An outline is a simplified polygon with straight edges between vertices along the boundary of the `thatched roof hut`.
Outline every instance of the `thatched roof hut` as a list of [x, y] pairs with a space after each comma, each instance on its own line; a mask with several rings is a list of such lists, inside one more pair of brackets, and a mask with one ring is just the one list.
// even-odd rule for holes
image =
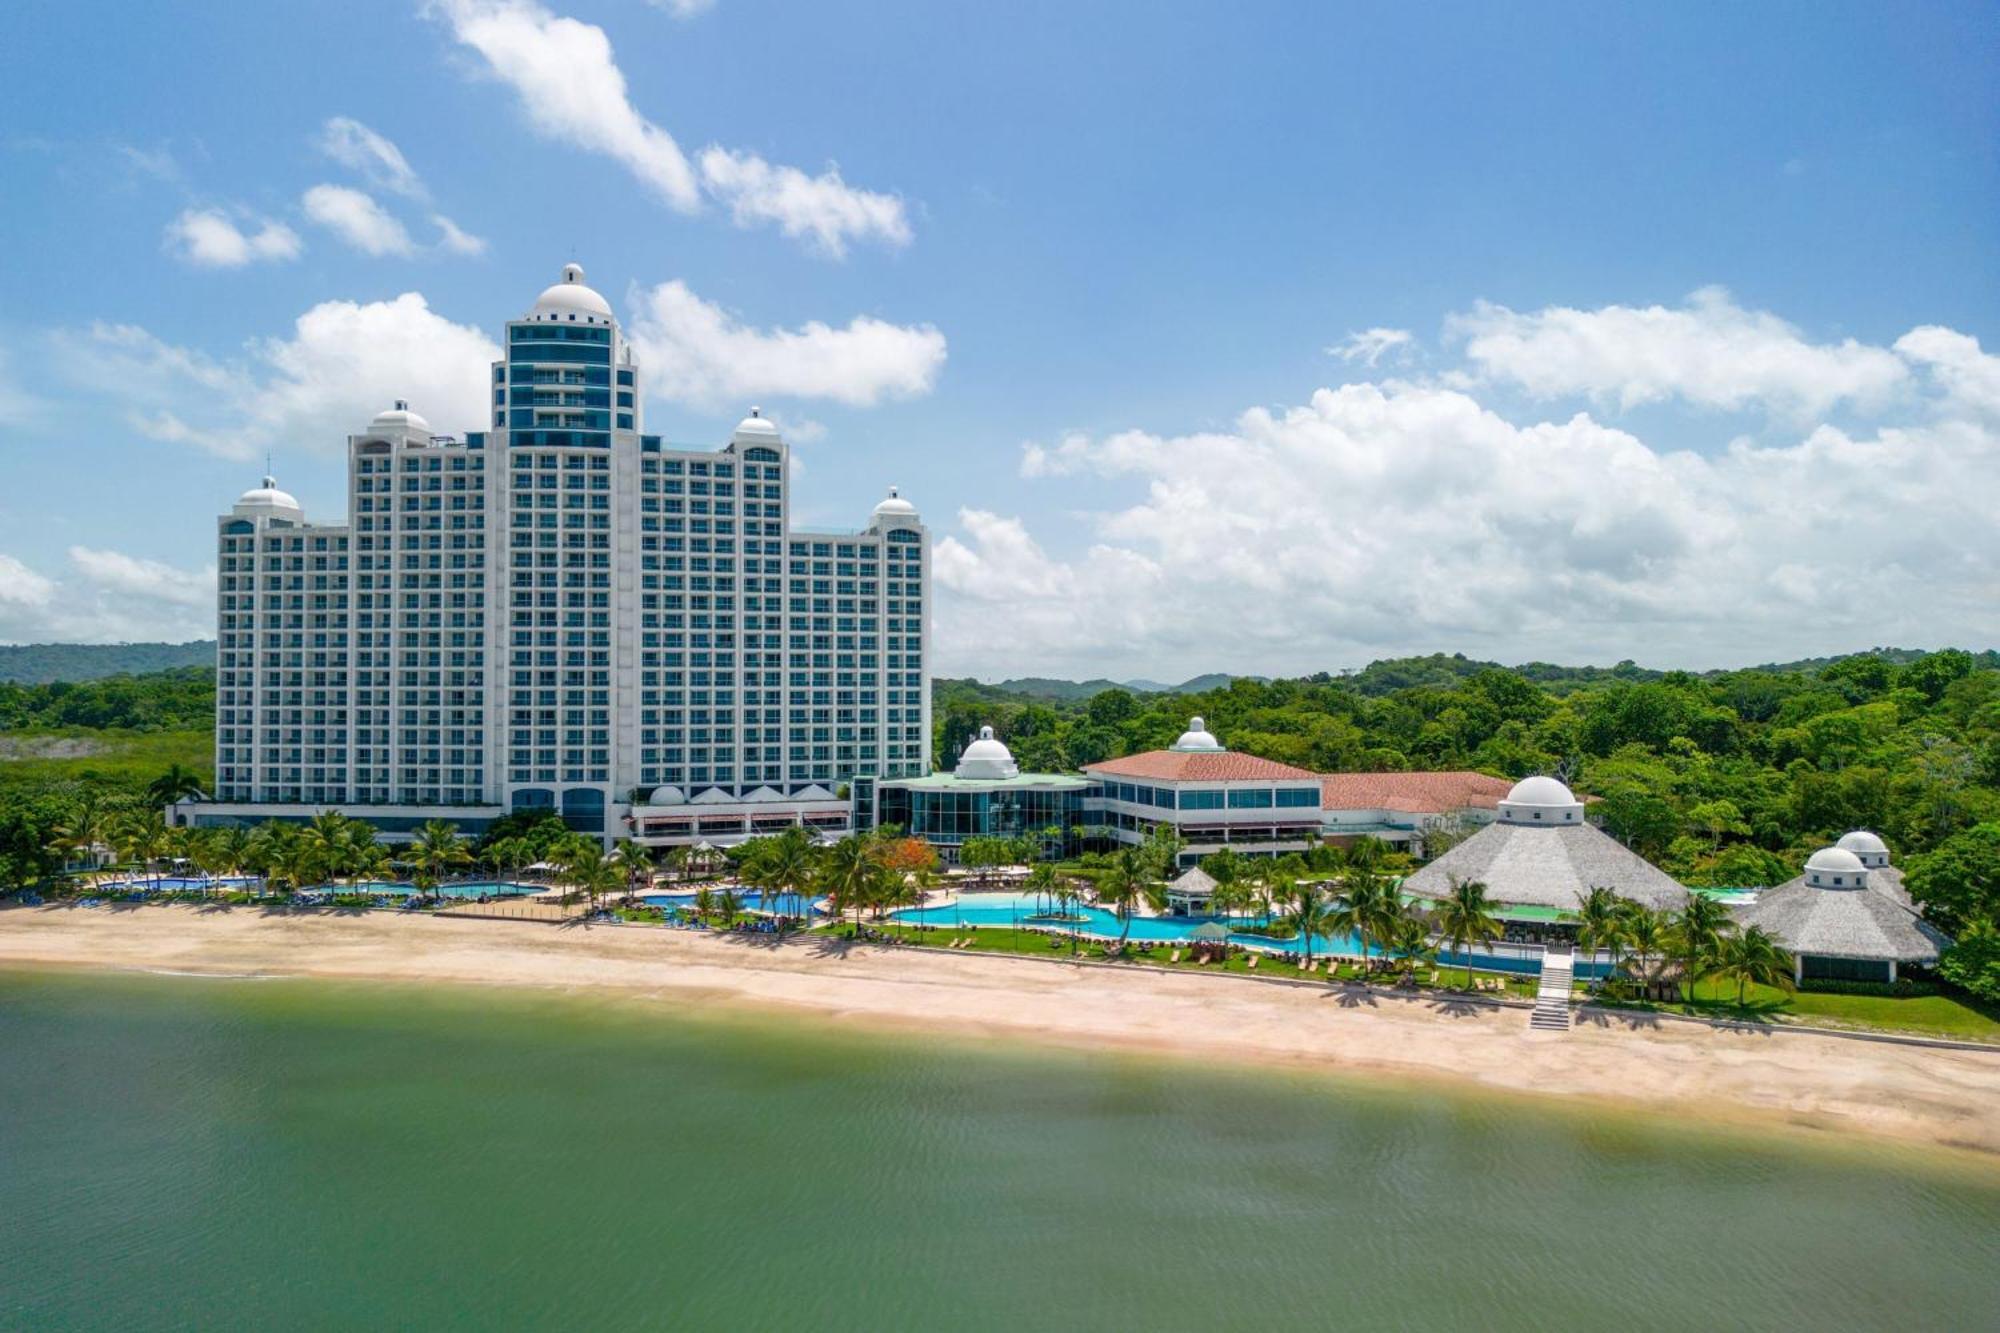
[[1501, 903], [1574, 911], [1591, 887], [1608, 887], [1627, 898], [1657, 909], [1676, 908], [1686, 900], [1687, 890], [1667, 874], [1583, 819], [1583, 804], [1559, 781], [1546, 777], [1524, 778], [1499, 805], [1499, 818], [1407, 878], [1402, 885], [1407, 892], [1430, 899], [1447, 897], [1452, 879], [1483, 881], [1491, 898]]

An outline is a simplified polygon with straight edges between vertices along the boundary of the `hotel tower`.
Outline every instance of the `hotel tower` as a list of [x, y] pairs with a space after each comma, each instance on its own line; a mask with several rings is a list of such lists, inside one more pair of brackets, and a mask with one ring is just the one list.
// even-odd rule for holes
[[644, 431], [643, 374], [609, 305], [572, 263], [505, 332], [504, 358], [490, 366], [491, 427], [459, 437], [437, 433], [403, 401], [348, 438], [348, 521], [317, 524], [269, 477], [219, 520], [216, 781], [211, 797], [175, 808], [179, 823], [246, 824], [339, 809], [395, 837], [434, 817], [454, 820], [470, 835], [511, 810], [553, 811], [579, 831], [656, 843], [731, 842], [796, 823], [830, 833], [849, 828], [848, 788], [858, 779], [912, 778], [930, 771], [930, 538], [915, 508], [892, 489], [861, 528], [834, 532], [792, 526], [787, 444], [754, 407], [720, 449], [670, 445]]

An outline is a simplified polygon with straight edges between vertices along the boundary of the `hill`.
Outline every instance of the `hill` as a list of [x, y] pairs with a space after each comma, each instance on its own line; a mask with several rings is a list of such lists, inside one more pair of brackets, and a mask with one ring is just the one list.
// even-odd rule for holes
[[0, 645], [0, 682], [35, 684], [61, 681], [78, 682], [96, 680], [118, 675], [133, 675], [190, 667], [214, 667], [216, 648], [214, 640], [198, 640], [177, 644], [154, 642], [100, 645], [57, 644]]

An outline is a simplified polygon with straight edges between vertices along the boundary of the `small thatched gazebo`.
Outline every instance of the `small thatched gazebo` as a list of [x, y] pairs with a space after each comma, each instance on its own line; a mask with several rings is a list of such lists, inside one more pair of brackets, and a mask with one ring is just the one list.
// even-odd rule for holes
[[1194, 866], [1183, 873], [1167, 885], [1168, 910], [1174, 915], [1183, 916], [1205, 915], [1209, 913], [1217, 881], [1198, 866]]

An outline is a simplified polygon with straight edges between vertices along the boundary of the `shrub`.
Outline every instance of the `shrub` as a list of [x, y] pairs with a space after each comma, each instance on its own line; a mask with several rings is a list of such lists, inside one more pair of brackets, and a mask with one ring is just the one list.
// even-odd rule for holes
[[1936, 970], [1943, 979], [1984, 1001], [2000, 1004], [2000, 932], [1990, 927], [1974, 927], [1942, 955]]

